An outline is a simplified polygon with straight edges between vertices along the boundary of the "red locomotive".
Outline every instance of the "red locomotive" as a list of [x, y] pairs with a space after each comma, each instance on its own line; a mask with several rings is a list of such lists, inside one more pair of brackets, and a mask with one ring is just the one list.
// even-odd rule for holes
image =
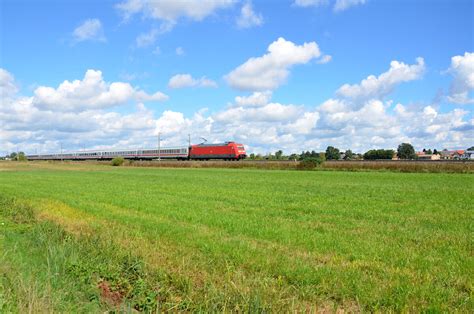
[[246, 152], [243, 144], [239, 144], [234, 142], [227, 142], [219, 144], [203, 144], [191, 145], [189, 153], [189, 158], [196, 160], [222, 159], [227, 160], [238, 160], [246, 158]]

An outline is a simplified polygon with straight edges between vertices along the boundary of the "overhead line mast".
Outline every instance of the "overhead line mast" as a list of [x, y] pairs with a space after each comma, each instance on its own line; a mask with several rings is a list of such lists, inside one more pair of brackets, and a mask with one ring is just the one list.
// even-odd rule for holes
[[160, 144], [161, 140], [161, 132], [158, 132], [158, 160], [161, 161], [161, 154], [160, 150], [161, 142]]

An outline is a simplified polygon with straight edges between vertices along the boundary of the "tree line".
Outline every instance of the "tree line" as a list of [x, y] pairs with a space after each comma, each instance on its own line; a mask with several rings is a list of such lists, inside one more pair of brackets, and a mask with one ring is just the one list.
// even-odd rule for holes
[[[330, 160], [376, 160], [391, 159], [397, 156], [400, 159], [416, 159], [417, 157], [414, 147], [409, 143], [402, 143], [398, 146], [397, 151], [390, 149], [372, 149], [362, 154], [358, 153], [353, 153], [350, 149], [342, 151], [337, 148], [329, 145], [324, 152], [308, 151], [304, 151], [300, 154], [296, 154], [284, 155], [283, 151], [279, 150], [273, 154], [272, 153], [264, 155], [258, 154], [250, 154], [248, 159], [255, 160], [290, 160], [301, 161], [309, 159], [317, 159], [321, 161]], [[435, 154], [439, 152], [435, 148], [433, 151], [424, 149], [423, 151], [427, 154]]]
[[26, 155], [25, 153], [20, 151], [21, 152], [14, 152], [10, 154], [8, 154], [4, 157], [0, 157], [0, 159], [5, 160], [5, 159], [17, 161], [26, 161], [27, 159]]

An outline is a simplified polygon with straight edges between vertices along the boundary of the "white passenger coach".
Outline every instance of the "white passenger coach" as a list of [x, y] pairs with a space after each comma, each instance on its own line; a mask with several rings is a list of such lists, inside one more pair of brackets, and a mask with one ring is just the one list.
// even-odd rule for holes
[[189, 153], [189, 147], [164, 147], [159, 150], [155, 149], [119, 150], [100, 150], [88, 151], [70, 152], [54, 154], [45, 154], [29, 155], [27, 156], [28, 160], [75, 160], [98, 159], [112, 159], [119, 156], [128, 159], [154, 159], [158, 158], [169, 159], [188, 159]]

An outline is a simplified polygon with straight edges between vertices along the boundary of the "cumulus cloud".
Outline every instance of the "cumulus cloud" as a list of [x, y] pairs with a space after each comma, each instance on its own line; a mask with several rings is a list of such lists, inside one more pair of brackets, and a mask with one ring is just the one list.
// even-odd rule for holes
[[273, 92], [269, 91], [265, 91], [263, 92], [255, 92], [248, 96], [239, 96], [235, 97], [235, 100], [236, 106], [242, 107], [255, 106], [262, 106], [267, 104], [271, 98]]
[[255, 26], [259, 26], [263, 24], [263, 16], [260, 14], [254, 12], [252, 4], [249, 0], [241, 7], [241, 12], [236, 21], [238, 27], [241, 28], [249, 28]]
[[197, 79], [193, 78], [190, 74], [177, 74], [170, 78], [168, 85], [169, 88], [178, 89], [178, 88], [195, 87], [213, 87], [213, 88], [217, 87], [217, 83], [214, 81], [207, 78], [203, 76], [203, 77]]
[[278, 103], [270, 103], [263, 106], [244, 108], [243, 107], [229, 108], [226, 110], [218, 113], [213, 117], [216, 121], [228, 123], [238, 123], [250, 121], [255, 122], [255, 121], [276, 122], [280, 121], [285, 122], [293, 119], [299, 116], [304, 110], [303, 106], [285, 105]]
[[189, 0], [185, 1], [167, 0], [162, 0], [158, 1], [154, 0], [127, 0], [118, 4], [117, 7], [125, 19], [128, 19], [134, 15], [141, 14], [145, 17], [174, 23], [180, 18], [188, 18], [192, 20], [199, 21], [212, 14], [217, 10], [227, 8], [233, 5], [235, 1], [233, 0]]
[[280, 37], [280, 38], [269, 45], [267, 54], [260, 57], [251, 58], [225, 76], [225, 79], [229, 85], [237, 89], [253, 91], [274, 90], [286, 81], [289, 74], [289, 69], [293, 66], [299, 64], [304, 64], [321, 55], [318, 45], [314, 42], [306, 43], [302, 45], [297, 45]]
[[337, 12], [343, 11], [349, 9], [349, 8], [354, 6], [366, 4], [365, 3], [368, 1], [364, 0], [336, 0], [336, 2], [334, 6], [334, 11]]
[[[40, 152], [58, 152], [61, 145], [65, 150], [76, 150], [85, 147], [89, 149], [108, 147], [116, 148], [123, 147], [137, 147], [150, 146], [157, 141], [154, 135], [156, 128], [156, 120], [153, 113], [137, 100], [143, 98], [155, 98], [159, 95], [146, 95], [138, 91], [136, 97], [137, 101], [135, 111], [125, 114], [88, 106], [77, 106], [74, 111], [64, 111], [62, 107], [56, 106], [45, 107], [39, 104], [36, 96], [26, 97], [18, 94], [18, 88], [5, 83], [14, 83], [13, 75], [3, 75], [6, 71], [0, 68], [0, 86], [9, 86], [8, 97], [2, 98], [0, 109], [0, 119], [2, 127], [0, 128], [1, 154], [5, 154], [18, 148], [29, 153]], [[79, 102], [95, 98], [100, 99], [95, 84], [82, 87], [80, 94], [78, 89], [57, 89], [62, 93], [69, 94], [62, 99], [70, 103], [73, 97]], [[88, 78], [95, 73], [89, 73]]]
[[378, 77], [373, 75], [369, 76], [358, 84], [345, 84], [339, 88], [336, 92], [338, 96], [345, 98], [359, 101], [364, 100], [384, 97], [391, 93], [395, 87], [401, 83], [419, 79], [423, 74], [425, 70], [425, 66], [423, 58], [417, 58], [417, 64], [408, 65], [402, 62], [396, 61], [391, 61], [390, 68], [387, 72], [382, 73]]
[[86, 20], [73, 31], [73, 38], [74, 42], [79, 42], [88, 40], [105, 42], [106, 40], [103, 29], [101, 21], [95, 18]]
[[468, 95], [474, 91], [474, 53], [465, 52], [464, 56], [460, 55], [452, 57], [451, 61], [451, 65], [448, 71], [452, 74], [454, 78], [450, 88], [450, 95], [448, 96], [448, 100], [454, 103], [461, 104], [474, 104], [474, 99]]
[[[363, 97], [357, 100], [359, 105], [354, 106], [354, 99], [336, 95], [314, 108], [296, 104], [285, 104], [272, 100], [272, 91], [260, 91], [235, 98], [233, 103], [215, 112], [210, 112], [204, 109], [190, 115], [174, 110], [166, 110], [162, 113], [154, 112], [141, 102], [154, 97], [132, 87], [126, 90], [127, 97], [116, 95], [113, 99], [128, 99], [135, 103], [135, 111], [115, 112], [112, 107], [79, 105], [72, 111], [65, 111], [59, 106], [48, 106], [38, 103], [37, 96], [27, 97], [19, 95], [13, 75], [0, 69], [0, 86], [7, 91], [0, 107], [2, 154], [13, 151], [17, 147], [28, 152], [51, 152], [58, 151], [61, 144], [67, 150], [101, 148], [123, 148], [156, 147], [156, 133], [162, 133], [162, 146], [187, 145], [187, 134], [192, 134], [192, 142], [197, 143], [199, 137], [205, 137], [210, 142], [233, 140], [245, 143], [249, 152], [262, 153], [273, 152], [280, 149], [287, 153], [309, 150], [323, 151], [328, 145], [360, 152], [373, 148], [395, 148], [402, 142], [411, 142], [417, 150], [424, 147], [437, 148], [463, 148], [474, 140], [474, 120], [470, 111], [462, 109], [444, 110], [433, 104], [400, 104], [388, 99], [386, 92], [373, 94], [381, 97]], [[107, 93], [111, 93], [111, 83], [94, 83], [103, 81], [95, 70], [78, 83], [70, 82], [74, 88], [52, 88], [63, 102], [75, 104], [86, 100], [96, 104]], [[380, 78], [384, 73], [373, 77]]]
[[117, 82], [108, 83], [103, 80], [102, 71], [93, 70], [87, 70], [82, 80], [75, 80], [71, 82], [67, 80], [60, 84], [57, 88], [41, 86], [35, 89], [34, 94], [33, 101], [36, 106], [40, 108], [51, 109], [62, 111], [74, 111], [81, 110], [85, 108], [92, 109], [106, 108], [124, 104], [131, 100], [146, 101], [163, 101], [168, 99], [168, 96], [160, 92], [155, 93], [150, 95], [143, 91], [132, 87], [129, 83]]

